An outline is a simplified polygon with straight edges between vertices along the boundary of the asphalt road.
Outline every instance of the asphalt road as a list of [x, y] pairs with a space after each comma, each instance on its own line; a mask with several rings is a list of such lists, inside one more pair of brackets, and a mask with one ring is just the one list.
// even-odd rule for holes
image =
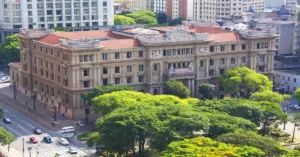
[[[68, 152], [69, 147], [81, 148], [85, 146], [73, 139], [69, 140], [70, 144], [69, 146], [63, 146], [59, 144], [58, 139], [64, 135], [59, 134], [58, 131], [52, 131], [48, 130], [20, 113], [3, 104], [0, 104], [3, 110], [4, 116], [10, 118], [12, 122], [11, 124], [6, 124], [1, 120], [0, 125], [10, 132], [14, 135], [14, 142], [10, 146], [14, 148], [19, 151], [19, 155], [23, 155], [23, 138], [24, 140], [24, 150], [25, 157], [29, 156], [30, 152], [28, 151], [28, 147], [31, 147], [31, 155], [41, 157], [54, 157], [56, 153], [61, 153], [64, 157], [71, 156]], [[51, 136], [53, 143], [48, 144], [42, 141], [44, 136], [50, 136]], [[39, 135], [34, 134], [34, 128], [38, 128], [42, 130], [43, 134]], [[30, 137], [34, 137], [38, 140], [38, 144], [32, 144], [29, 140]], [[77, 156], [83, 157], [87, 155], [86, 153], [79, 149]], [[14, 157], [17, 155], [12, 155], [10, 156]]]

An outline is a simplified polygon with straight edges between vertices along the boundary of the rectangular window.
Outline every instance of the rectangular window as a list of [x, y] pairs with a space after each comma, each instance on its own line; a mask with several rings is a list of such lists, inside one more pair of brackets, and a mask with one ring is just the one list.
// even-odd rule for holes
[[231, 60], [231, 64], [235, 64], [235, 57], [232, 57]]
[[221, 45], [220, 47], [220, 51], [223, 52], [225, 51], [225, 45]]
[[115, 78], [115, 84], [120, 84], [120, 78]]
[[209, 76], [214, 76], [214, 70], [209, 70]]
[[105, 67], [103, 69], [103, 74], [108, 74], [108, 69], [109, 68]]
[[210, 52], [214, 52], [214, 46], [210, 46], [209, 50], [210, 48]]
[[103, 55], [103, 60], [108, 60], [108, 55], [109, 54], [105, 53]]
[[144, 65], [140, 64], [139, 66], [139, 70], [140, 72], [144, 71]]
[[104, 85], [108, 85], [108, 79], [106, 78], [104, 79], [102, 79], [103, 86]]
[[143, 51], [139, 51], [139, 57], [143, 57]]
[[204, 61], [202, 59], [200, 62], [200, 67], [204, 67]]
[[234, 51], [236, 50], [236, 45], [231, 45], [231, 50]]
[[132, 77], [127, 77], [127, 84], [132, 84]]
[[153, 66], [154, 70], [154, 71], [158, 71], [158, 64], [154, 64], [154, 68]]
[[115, 73], [120, 73], [120, 67], [115, 67]]
[[115, 59], [120, 59], [120, 53], [115, 53]]
[[210, 59], [210, 66], [213, 66], [214, 64], [214, 59]]
[[132, 58], [132, 52], [127, 52], [127, 58]]
[[244, 56], [241, 57], [242, 63], [246, 63], [246, 57]]
[[242, 50], [246, 50], [246, 44], [242, 44]]
[[90, 81], [83, 81], [83, 87], [85, 88], [89, 88], [90, 86]]
[[139, 83], [145, 82], [144, 81], [144, 76], [138, 76]]
[[225, 64], [225, 60], [226, 59], [222, 58], [220, 60], [220, 65], [224, 65]]

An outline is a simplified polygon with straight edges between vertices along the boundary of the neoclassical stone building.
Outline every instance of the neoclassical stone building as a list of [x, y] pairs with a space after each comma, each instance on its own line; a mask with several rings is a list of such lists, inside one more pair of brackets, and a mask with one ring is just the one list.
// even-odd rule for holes
[[31, 96], [33, 90], [38, 91], [37, 99], [42, 102], [48, 107], [55, 105], [58, 107], [58, 111], [74, 118], [75, 111], [84, 112], [84, 104], [80, 94], [86, 92], [96, 86], [109, 84], [118, 85], [129, 85], [140, 91], [147, 92], [154, 94], [161, 94], [163, 91], [163, 83], [169, 79], [175, 79], [181, 81], [191, 90], [192, 96], [199, 97], [198, 90], [199, 83], [208, 82], [213, 83], [218, 87], [218, 77], [224, 73], [227, 69], [239, 66], [245, 66], [267, 75], [272, 79], [275, 47], [274, 42], [276, 35], [272, 30], [260, 31], [254, 30], [250, 30], [239, 32], [234, 32], [223, 30], [218, 27], [212, 27], [197, 25], [190, 25], [188, 26], [173, 27], [141, 28], [128, 28], [105, 31], [71, 32], [55, 32], [51, 30], [20, 30], [19, 36], [21, 44], [21, 63], [10, 63], [12, 83], [16, 81], [18, 89], [29, 96]]

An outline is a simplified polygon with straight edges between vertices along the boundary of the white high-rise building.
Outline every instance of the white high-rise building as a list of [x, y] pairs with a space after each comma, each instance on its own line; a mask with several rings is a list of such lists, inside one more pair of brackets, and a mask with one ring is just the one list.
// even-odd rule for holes
[[0, 0], [0, 41], [2, 43], [6, 36], [19, 32], [19, 28], [31, 29], [40, 28], [46, 28], [65, 27], [77, 30], [98, 29], [102, 26], [108, 26], [113, 25], [113, 0]]

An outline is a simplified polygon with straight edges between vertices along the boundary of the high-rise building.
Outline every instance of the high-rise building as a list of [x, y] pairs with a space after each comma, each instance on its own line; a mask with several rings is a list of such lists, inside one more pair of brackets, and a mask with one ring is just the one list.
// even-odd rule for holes
[[84, 29], [96, 29], [102, 26], [106, 26], [113, 25], [113, 4], [112, 0], [0, 0], [0, 42], [4, 40], [6, 36], [19, 32], [19, 28], [31, 29], [42, 28], [49, 28], [62, 27], [73, 28], [77, 30]]
[[[168, 15], [168, 17], [173, 19], [179, 17], [189, 20], [193, 20], [195, 21], [200, 20], [214, 20], [224, 18], [230, 18], [233, 16], [242, 16], [242, 13], [247, 11], [256, 12], [263, 12], [264, 10], [264, 0], [254, 0], [250, 1], [250, 0], [243, 1], [239, 0], [240, 1], [232, 0], [208, 0], [210, 1], [204, 0], [167, 0], [166, 5], [166, 11]], [[191, 15], [192, 15], [192, 19], [191, 19]]]

